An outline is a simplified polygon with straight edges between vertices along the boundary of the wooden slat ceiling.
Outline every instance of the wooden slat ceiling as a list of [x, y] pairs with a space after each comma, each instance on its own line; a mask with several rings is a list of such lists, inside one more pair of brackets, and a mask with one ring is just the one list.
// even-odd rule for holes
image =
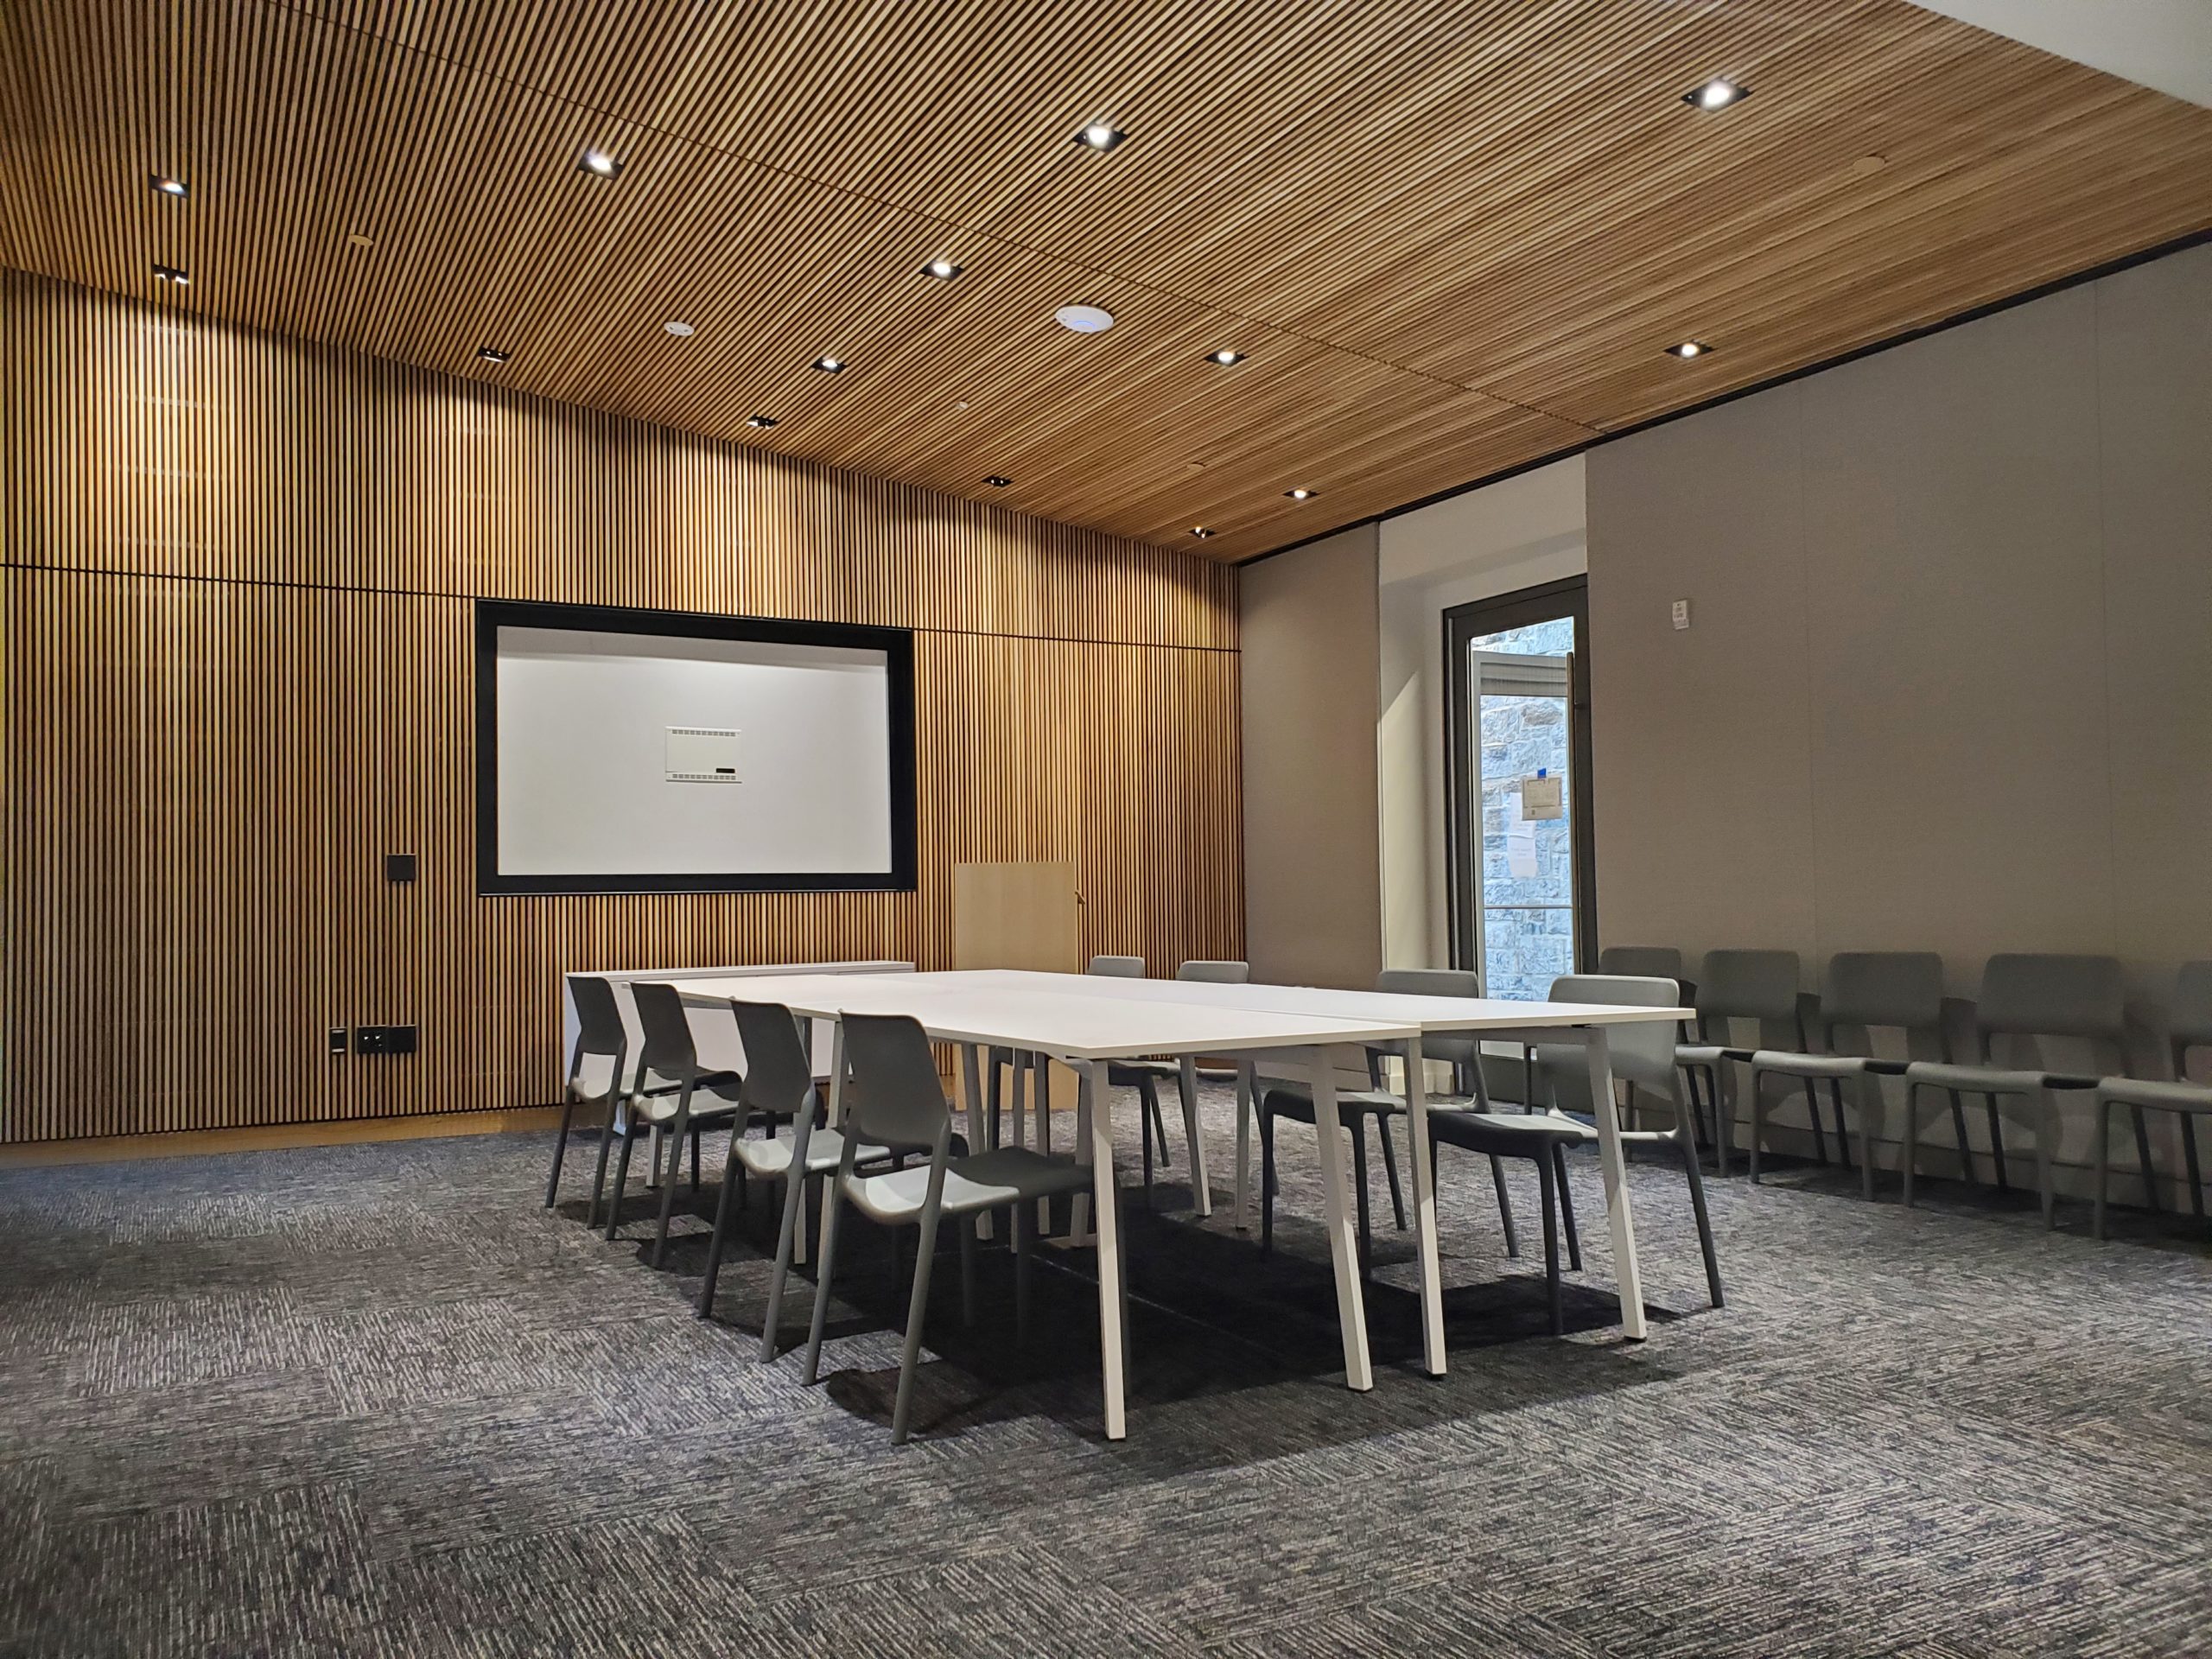
[[[2212, 113], [1891, 0], [1119, 0], [1046, 8], [953, 1], [318, 0], [50, 0], [0, 11], [0, 262], [1214, 556], [1244, 557], [2212, 226]], [[1742, 79], [1754, 95], [1710, 115], [1681, 96], [1715, 73]], [[1119, 325], [1084, 339], [1050, 321], [1067, 302], [1104, 304]], [[1129, 137], [1103, 156], [1070, 142], [1080, 124], [1105, 117]], [[625, 163], [612, 183], [575, 168], [594, 144]], [[1717, 349], [1687, 365], [1660, 348], [1689, 336]], [[966, 267], [949, 285], [918, 274], [937, 256]], [[182, 203], [148, 188], [156, 171], [188, 181]], [[189, 270], [187, 290], [155, 283], [156, 261]], [[807, 366], [825, 352], [853, 365], [834, 378]], [[1201, 360], [1224, 346], [1249, 355], [1230, 370]]]

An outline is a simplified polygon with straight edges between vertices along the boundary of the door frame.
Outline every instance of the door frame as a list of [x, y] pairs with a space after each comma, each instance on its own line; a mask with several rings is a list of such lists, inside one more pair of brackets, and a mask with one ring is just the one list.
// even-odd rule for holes
[[1452, 966], [1483, 971], [1478, 906], [1481, 894], [1479, 804], [1472, 796], [1480, 771], [1473, 747], [1479, 741], [1478, 721], [1471, 719], [1469, 652], [1474, 639], [1537, 622], [1571, 618], [1574, 641], [1569, 675], [1570, 785], [1576, 807], [1573, 819], [1573, 957], [1576, 971], [1590, 971], [1598, 938], [1591, 755], [1591, 711], [1586, 575], [1579, 575], [1448, 608], [1442, 614], [1447, 833], [1446, 880]]

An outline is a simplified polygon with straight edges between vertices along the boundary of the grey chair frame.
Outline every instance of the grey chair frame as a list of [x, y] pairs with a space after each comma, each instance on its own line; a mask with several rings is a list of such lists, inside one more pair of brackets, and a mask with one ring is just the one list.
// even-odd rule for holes
[[[804, 1382], [817, 1382], [834, 1278], [841, 1213], [849, 1204], [886, 1225], [916, 1225], [918, 1236], [893, 1421], [893, 1443], [906, 1441], [938, 1224], [946, 1214], [960, 1222], [963, 1320], [973, 1319], [975, 1217], [987, 1211], [1010, 1209], [1017, 1270], [1017, 1331], [1027, 1332], [1033, 1212], [1037, 1200], [1092, 1189], [1093, 1172], [1075, 1161], [1010, 1147], [956, 1156], [952, 1106], [944, 1094], [925, 1030], [911, 1016], [848, 1014], [842, 1020], [845, 1054], [854, 1087], [846, 1111], [841, 1157], [824, 1216], [815, 1300], [806, 1351]], [[864, 1142], [896, 1154], [927, 1153], [925, 1184], [920, 1205], [893, 1213], [874, 1202], [873, 1183], [898, 1180], [900, 1175], [860, 1176], [856, 1165]], [[975, 1191], [948, 1194], [948, 1183], [956, 1180]]]
[[[585, 1223], [588, 1227], [595, 1219], [599, 1190], [603, 1182], [606, 1156], [624, 1096], [624, 1071], [628, 1057], [627, 1034], [611, 983], [601, 976], [571, 976], [568, 982], [577, 1015], [577, 1034], [564, 1084], [562, 1116], [551, 1160], [543, 1207], [552, 1208], [556, 1202], [558, 1184], [577, 1105], [605, 1103], [607, 1119], [600, 1136], [600, 1174]], [[607, 1086], [602, 1094], [591, 1094], [582, 1087], [583, 1066], [590, 1058], [610, 1060]]]
[[614, 1186], [609, 1203], [606, 1236], [611, 1243], [617, 1235], [630, 1158], [638, 1135], [659, 1124], [658, 1116], [645, 1109], [646, 1103], [674, 1094], [677, 1102], [666, 1122], [668, 1150], [665, 1171], [657, 1168], [662, 1199], [651, 1263], [658, 1268], [664, 1259], [683, 1147], [690, 1141], [693, 1192], [700, 1187], [700, 1134], [709, 1124], [730, 1123], [734, 1133], [742, 1129], [741, 1080], [734, 1071], [709, 1070], [700, 1065], [678, 988], [665, 982], [636, 982], [630, 988], [644, 1034], [639, 1084], [626, 1114]]
[[[1727, 1066], [1730, 1062], [1746, 1065], [1759, 1050], [1802, 1052], [1808, 1047], [1807, 999], [1798, 989], [1802, 965], [1796, 952], [1789, 950], [1721, 949], [1707, 952], [1696, 986], [1684, 988], [1698, 1014], [1698, 1040], [1677, 1045], [1676, 1058], [1685, 1075], [1692, 1113], [1710, 1107], [1716, 1173], [1726, 1175], [1736, 1122], [1727, 1099]], [[1822, 1163], [1828, 1161], [1817, 1098], [1808, 1080], [1804, 1089], [1817, 1155]], [[1759, 1041], [1750, 1048], [1733, 1044], [1729, 1026], [1738, 1018], [1758, 1022]], [[1695, 1084], [1701, 1076], [1707, 1085], [1707, 1099], [1700, 1101]]]
[[[1802, 1054], [1762, 1048], [1751, 1057], [1751, 1117], [1750, 1179], [1760, 1180], [1760, 1133], [1765, 1114], [1760, 1077], [1772, 1074], [1802, 1078], [1809, 1089], [1826, 1083], [1847, 1169], [1850, 1161], [1843, 1084], [1852, 1080], [1866, 1090], [1879, 1090], [1881, 1077], [1905, 1077], [1910, 1058], [1949, 1061], [1942, 957], [1931, 952], [1838, 952], [1827, 962], [1818, 1005], [1822, 1052]], [[1859, 1167], [1863, 1197], [1874, 1197], [1872, 1114], [1862, 1097], [1859, 1111]], [[1898, 1030], [1906, 1039], [1908, 1060], [1887, 1059], [1872, 1055], [1872, 1033], [1883, 1029]], [[1955, 1090], [1950, 1096], [1962, 1157], [1967, 1146], [1962, 1103]], [[1856, 1030], [1865, 1039], [1860, 1048], [1846, 1047], [1847, 1033]], [[1932, 1049], [1932, 1053], [1913, 1054], [1914, 1048]]]
[[2196, 1130], [2196, 1118], [2212, 1115], [2212, 1085], [2190, 1082], [2187, 1062], [2193, 1049], [2212, 1047], [2212, 960], [2188, 963], [2180, 969], [2167, 1024], [2172, 1081], [2154, 1081], [2109, 1077], [2101, 1079], [2096, 1092], [2096, 1162], [2093, 1234], [2104, 1238], [2110, 1163], [2110, 1113], [2114, 1105], [2129, 1108], [2148, 1209], [2155, 1215], [2161, 1210], [2145, 1120], [2146, 1111], [2161, 1110], [2176, 1114], [2182, 1131], [2190, 1209], [2200, 1224], [2207, 1217], [2205, 1193]]
[[[2124, 975], [2117, 959], [2107, 956], [2002, 952], [1986, 963], [1974, 1020], [1977, 1060], [1968, 1065], [1916, 1062], [1907, 1071], [1903, 1202], [1913, 1205], [1918, 1138], [1918, 1094], [1930, 1087], [1985, 1096], [1997, 1188], [2010, 1190], [1998, 1101], [2005, 1097], [2040, 1098], [2043, 1109], [2035, 1125], [2035, 1151], [2044, 1227], [2055, 1229], [2056, 1200], [2053, 1166], [2057, 1092], [2094, 1090], [2101, 1076], [2124, 1071], [2126, 1007]], [[2039, 1067], [2006, 1068], [1993, 1065], [1993, 1038], [2039, 1039], [2053, 1036], [2088, 1039], [2098, 1050], [2099, 1064], [2090, 1074], [2061, 1073]], [[1970, 1160], [1961, 1138], [1961, 1160], [1970, 1172]]]
[[[1175, 1078], [1185, 1122], [1186, 1151], [1196, 1181], [1198, 1140], [1200, 1133], [1197, 1100], [1192, 1086], [1194, 1068], [1178, 1061], [1138, 1059], [1109, 1064], [1106, 1080], [1110, 1086], [1135, 1088], [1140, 1094], [1142, 1187], [1147, 1209], [1152, 1205], [1155, 1138], [1161, 1168], [1172, 1167], [1159, 1090], [1161, 1078]], [[1243, 961], [1192, 958], [1180, 964], [1175, 976], [1179, 982], [1235, 984], [1249, 983], [1249, 966]], [[1092, 971], [1098, 971], [1098, 961], [1141, 961], [1135, 958], [1094, 958]]]
[[[1002, 1080], [1010, 1073], [1010, 1099], [1014, 1122], [1015, 1145], [1023, 1144], [1021, 1120], [1026, 1097], [1033, 1103], [1037, 1125], [1037, 1149], [1051, 1154], [1051, 1068], [1047, 1057], [1001, 1046], [988, 1050], [985, 1084], [988, 1144], [995, 1147], [1003, 1144], [1003, 1116], [1009, 1097], [1002, 1090]], [[1091, 957], [1084, 971], [1090, 976], [1141, 978], [1145, 976], [1145, 961], [1141, 957], [1100, 954]]]

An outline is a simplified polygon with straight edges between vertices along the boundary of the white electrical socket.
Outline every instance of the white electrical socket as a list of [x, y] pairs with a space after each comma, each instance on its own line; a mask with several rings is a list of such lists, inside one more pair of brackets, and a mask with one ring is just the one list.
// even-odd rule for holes
[[1690, 626], [1690, 602], [1687, 598], [1673, 601], [1671, 608], [1672, 626], [1677, 631], [1688, 630]]

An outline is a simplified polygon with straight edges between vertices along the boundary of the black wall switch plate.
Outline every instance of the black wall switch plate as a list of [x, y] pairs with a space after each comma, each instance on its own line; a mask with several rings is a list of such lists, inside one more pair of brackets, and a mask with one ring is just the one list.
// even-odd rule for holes
[[361, 1055], [410, 1055], [417, 1052], [417, 1027], [412, 1025], [400, 1026], [366, 1026], [357, 1028], [354, 1033], [354, 1051]]
[[348, 1050], [348, 1033], [345, 1027], [331, 1027], [328, 1031], [328, 1052], [334, 1056], [343, 1056]]
[[388, 882], [397, 884], [413, 883], [416, 879], [417, 867], [416, 855], [410, 854], [387, 854], [385, 858], [385, 874]]

